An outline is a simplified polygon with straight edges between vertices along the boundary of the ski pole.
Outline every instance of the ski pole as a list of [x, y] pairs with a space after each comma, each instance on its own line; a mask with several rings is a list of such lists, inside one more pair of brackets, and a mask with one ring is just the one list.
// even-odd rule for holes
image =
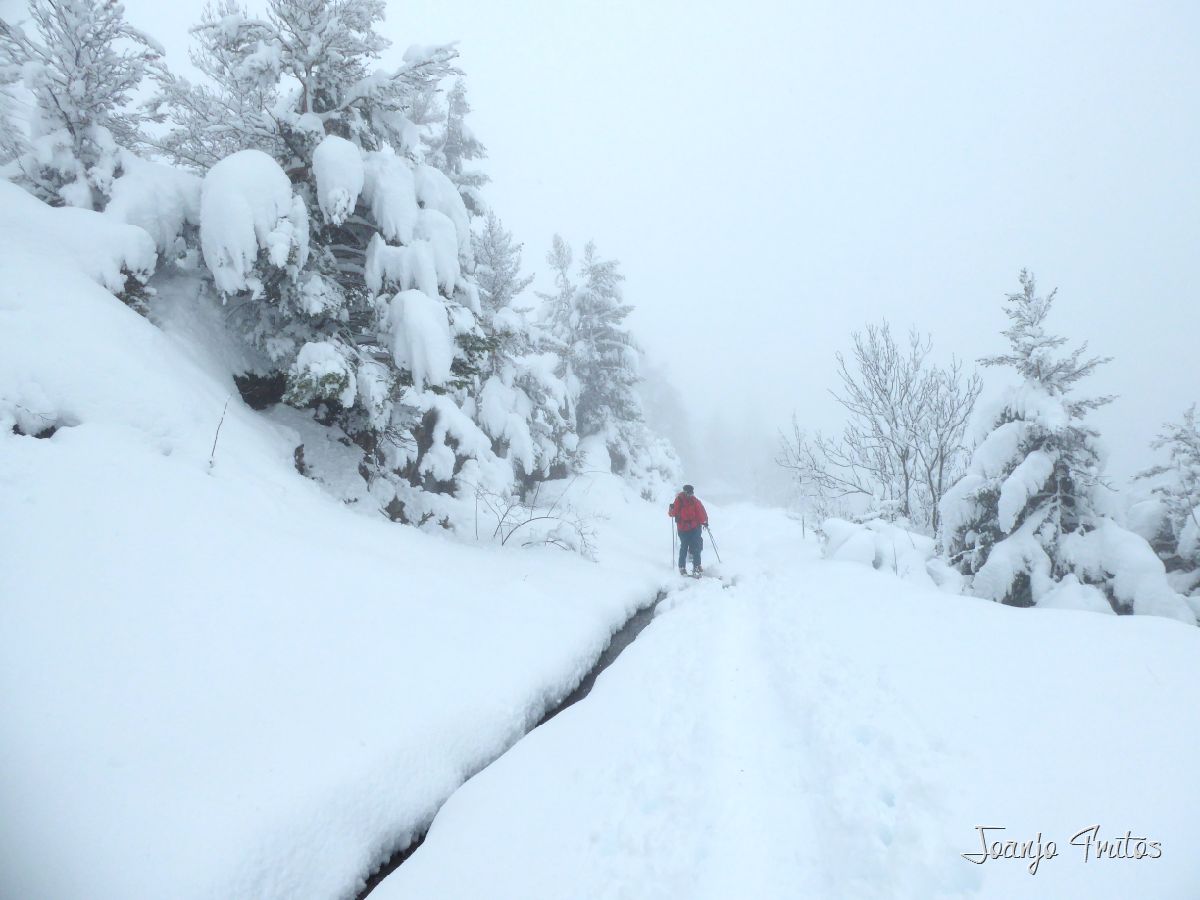
[[713, 545], [713, 549], [716, 556], [717, 556], [718, 562], [721, 562], [721, 559], [715, 538], [712, 533], [710, 528], [706, 524], [704, 527], [708, 534]]
[[670, 524], [671, 529], [672, 543], [671, 568], [674, 569], [676, 565], [676, 531], [673, 520]]

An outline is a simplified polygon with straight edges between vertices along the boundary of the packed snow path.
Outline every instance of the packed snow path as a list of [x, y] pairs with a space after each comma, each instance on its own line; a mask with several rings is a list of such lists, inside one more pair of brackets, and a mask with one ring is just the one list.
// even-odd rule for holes
[[[436, 818], [424, 845], [373, 894], [379, 898], [734, 898], [1129, 897], [1194, 898], [1200, 863], [1191, 851], [1200, 776], [1187, 759], [1200, 734], [1195, 713], [1167, 686], [1193, 684], [1200, 673], [1195, 632], [1172, 622], [1104, 617], [1075, 612], [1016, 610], [918, 589], [864, 567], [824, 561], [783, 517], [748, 509], [728, 514], [720, 534], [743, 577], [730, 591], [709, 580], [691, 584], [660, 606], [657, 619], [600, 679], [589, 697], [534, 732], [452, 796]], [[965, 860], [981, 846], [977, 826], [1004, 826], [992, 839], [1055, 842], [1057, 854], [1029, 872], [1030, 859]], [[1070, 839], [1093, 824], [1102, 840], [1137, 835], [1161, 843], [1160, 859], [1097, 859]], [[1135, 659], [1146, 679], [1133, 680], [1108, 664], [1116, 654]]]
[[[651, 621], [659, 603], [668, 595], [665, 591], [659, 591], [653, 602], [635, 612], [614, 634], [592, 668], [583, 677], [574, 690], [553, 707], [547, 709], [541, 720], [533, 727], [539, 727], [563, 711], [586, 697], [592, 689], [598, 676], [614, 663], [617, 659]], [[356, 895], [357, 900], [361, 900], [371, 894], [380, 883], [408, 859], [421, 845], [426, 835], [427, 823], [425, 827], [419, 829], [409, 844], [394, 852], [375, 870], [366, 878], [364, 886]]]

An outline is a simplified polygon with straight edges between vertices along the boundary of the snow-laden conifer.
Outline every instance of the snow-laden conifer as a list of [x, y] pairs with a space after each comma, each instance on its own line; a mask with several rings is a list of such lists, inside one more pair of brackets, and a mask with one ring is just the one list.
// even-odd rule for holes
[[1058, 352], [1067, 339], [1048, 333], [1045, 326], [1056, 292], [1039, 297], [1032, 273], [1020, 272], [1021, 291], [1007, 296], [1009, 352], [980, 360], [985, 365], [1012, 369], [1021, 381], [1006, 391], [985, 420], [990, 429], [974, 449], [966, 475], [943, 497], [940, 540], [950, 563], [967, 577], [968, 587], [977, 595], [1015, 606], [1072, 606], [1100, 610], [1157, 614], [1195, 623], [1194, 613], [1166, 581], [1163, 566], [1143, 539], [1106, 516], [1098, 493], [1104, 489], [1102, 456], [1096, 431], [1085, 421], [1088, 412], [1112, 401], [1113, 397], [1078, 397], [1073, 389], [1107, 359], [1086, 356], [1086, 344], [1067, 353]]
[[377, 31], [385, 6], [377, 0], [271, 0], [264, 17], [251, 16], [231, 2], [208, 10], [194, 32], [199, 44], [193, 59], [210, 80], [197, 86], [175, 76], [164, 76], [159, 107], [174, 128], [158, 147], [178, 162], [215, 173], [232, 156], [254, 150], [272, 159], [277, 171], [263, 182], [288, 181], [307, 218], [309, 234], [301, 241], [299, 208], [294, 216], [296, 252], [282, 259], [279, 239], [264, 243], [264, 229], [246, 217], [224, 224], [244, 235], [231, 242], [247, 249], [253, 231], [259, 252], [244, 279], [225, 277], [204, 252], [218, 289], [239, 309], [236, 320], [273, 369], [287, 373], [285, 401], [314, 409], [321, 421], [338, 425], [364, 450], [364, 474], [404, 490], [404, 512], [382, 486], [372, 491], [401, 518], [413, 518], [413, 491], [451, 491], [468, 458], [487, 468], [494, 461], [487, 438], [474, 426], [468, 409], [486, 345], [474, 269], [470, 214], [455, 183], [427, 158], [418, 122], [421, 103], [453, 72], [454, 49], [448, 46], [410, 47], [398, 69], [382, 69], [376, 61], [389, 42]]
[[475, 244], [483, 323], [489, 344], [481, 370], [477, 420], [493, 441], [496, 452], [512, 462], [517, 479], [526, 486], [549, 477], [561, 477], [573, 466], [577, 441], [573, 418], [569, 417], [567, 387], [557, 371], [559, 361], [552, 338], [539, 326], [530, 309], [517, 302], [534, 278], [521, 274], [521, 244], [515, 242], [494, 212], [488, 212]]
[[474, 134], [465, 120], [471, 109], [467, 96], [465, 81], [460, 76], [448, 92], [444, 106], [432, 112], [433, 122], [427, 142], [427, 160], [444, 172], [457, 187], [468, 209], [475, 215], [482, 215], [487, 208], [480, 191], [490, 180], [484, 172], [472, 166], [472, 162], [486, 158], [486, 147]]
[[1194, 403], [1177, 422], [1168, 422], [1151, 444], [1152, 448], [1165, 453], [1166, 461], [1139, 474], [1138, 485], [1150, 495], [1131, 509], [1132, 524], [1148, 539], [1167, 568], [1169, 581], [1181, 592], [1200, 598], [1200, 420], [1197, 407]]
[[623, 301], [621, 286], [623, 278], [616, 260], [600, 258], [593, 242], [587, 244], [577, 270], [573, 271], [574, 256], [568, 244], [556, 234], [547, 260], [555, 274], [556, 292], [543, 295], [542, 319], [560, 354], [559, 373], [566, 386], [578, 438], [600, 442], [607, 450], [612, 471], [640, 483], [647, 494], [657, 493], [659, 486], [678, 480], [679, 461], [669, 443], [649, 431], [644, 420], [640, 397], [637, 391], [641, 353], [626, 322], [633, 307]]

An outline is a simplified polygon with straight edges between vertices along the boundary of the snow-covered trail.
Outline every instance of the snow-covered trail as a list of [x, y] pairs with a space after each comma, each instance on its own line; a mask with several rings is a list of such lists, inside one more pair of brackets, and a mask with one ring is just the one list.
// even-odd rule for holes
[[[437, 816], [424, 846], [374, 893], [380, 898], [647, 898], [812, 897], [849, 898], [1194, 896], [1200, 869], [1190, 849], [1200, 777], [1185, 761], [1200, 732], [1182, 697], [1153, 699], [1098, 659], [1118, 652], [1164, 684], [1186, 685], [1200, 675], [1195, 633], [1172, 623], [1011, 609], [920, 590], [864, 567], [825, 562], [784, 516], [748, 508], [727, 510], [718, 533], [737, 586], [724, 591], [716, 581], [690, 584], [660, 606], [658, 617], [598, 681], [592, 695], [528, 736], [454, 795]], [[959, 855], [979, 850], [978, 825], [1006, 826], [998, 838], [1056, 840], [1059, 854], [1030, 875], [1026, 860], [997, 860], [974, 866]], [[1081, 829], [1097, 822], [1106, 837], [1146, 834], [1164, 844], [1162, 859], [1088, 861], [1069, 841]], [[1079, 672], [1088, 672], [1088, 690], [1080, 690]]]

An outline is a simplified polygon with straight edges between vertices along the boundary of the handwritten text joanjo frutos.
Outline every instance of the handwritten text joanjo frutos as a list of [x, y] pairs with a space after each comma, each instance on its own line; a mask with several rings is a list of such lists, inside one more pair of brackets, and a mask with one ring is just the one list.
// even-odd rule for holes
[[[1009, 859], [1029, 860], [1027, 866], [1030, 874], [1036, 874], [1042, 861], [1055, 859], [1061, 854], [1055, 840], [1045, 841], [1041, 832], [1032, 840], [1021, 841], [1008, 839], [1002, 834], [1008, 829], [998, 826], [976, 826], [981, 850], [961, 854], [963, 858], [975, 864], [982, 865], [990, 860]], [[1101, 836], [1101, 826], [1093, 825], [1080, 830], [1068, 842], [1076, 851], [1083, 862], [1102, 860], [1153, 860], [1162, 857], [1161, 843], [1128, 831], [1122, 836], [1110, 838]]]

